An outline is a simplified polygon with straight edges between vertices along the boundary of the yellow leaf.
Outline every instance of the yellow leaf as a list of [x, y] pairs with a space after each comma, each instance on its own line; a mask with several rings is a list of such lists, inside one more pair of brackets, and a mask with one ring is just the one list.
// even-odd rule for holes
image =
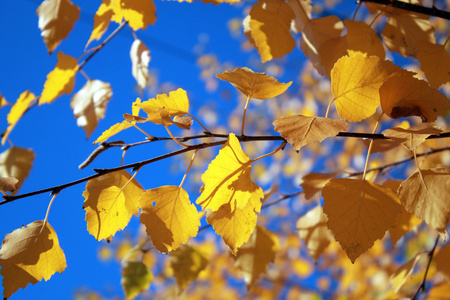
[[385, 56], [385, 51], [382, 43], [380, 39], [374, 30], [370, 26], [363, 22], [348, 20], [344, 20], [344, 23], [347, 29], [347, 33], [346, 37], [348, 46], [348, 52], [349, 56], [351, 56], [359, 53], [368, 56], [377, 56], [384, 60]]
[[13, 194], [17, 193], [20, 187], [23, 183], [26, 177], [28, 177], [30, 169], [32, 168], [32, 164], [35, 157], [34, 153], [31, 149], [27, 149], [16, 147], [12, 147], [5, 151], [0, 154], [0, 177], [14, 177], [18, 179], [18, 184], [15, 186], [17, 187]]
[[7, 117], [8, 124], [8, 128], [5, 131], [2, 140], [2, 144], [3, 146], [5, 142], [10, 133], [20, 119], [23, 115], [28, 109], [30, 104], [36, 99], [36, 96], [32, 93], [27, 90], [20, 95], [19, 98], [13, 106], [12, 106], [10, 111]]
[[305, 199], [308, 200], [312, 199], [312, 198], [320, 192], [328, 181], [336, 177], [340, 172], [341, 171], [336, 171], [338, 172], [326, 173], [308, 173], [307, 175], [303, 176], [301, 185], [303, 190]]
[[440, 249], [433, 259], [435, 262], [437, 271], [444, 275], [445, 278], [450, 281], [450, 260], [448, 259], [450, 254], [450, 243], [448, 243]]
[[422, 170], [414, 173], [400, 185], [398, 192], [399, 197], [408, 212], [413, 213], [420, 219], [426, 222], [429, 226], [437, 231], [445, 240], [445, 236], [450, 210], [450, 169], [446, 168], [437, 168], [435, 169]]
[[291, 8], [286, 2], [278, 0], [260, 0], [253, 5], [249, 13], [250, 17], [249, 24], [252, 38], [261, 57], [262, 64], [275, 58], [283, 57], [294, 49], [296, 44], [290, 33], [290, 25], [295, 16]]
[[372, 246], [377, 239], [381, 239], [389, 228], [393, 226], [400, 210], [401, 206], [398, 202], [396, 193], [392, 189], [378, 185], [367, 180], [357, 179], [337, 178], [339, 179], [333, 179], [326, 184], [322, 191], [324, 199], [323, 211], [328, 215], [328, 227], [333, 231], [335, 239], [339, 242], [352, 262]]
[[112, 136], [128, 128], [133, 127], [133, 126], [130, 122], [126, 121], [122, 121], [121, 123], [117, 123], [111, 126], [110, 128], [103, 132], [101, 136], [97, 138], [97, 140], [93, 142], [93, 144], [100, 143], [104, 142], [105, 141]]
[[86, 47], [94, 40], [99, 40], [107, 29], [114, 13], [113, 7], [111, 2], [116, 0], [102, 0], [102, 3], [98, 9], [94, 17], [94, 27], [90, 37], [86, 45]]
[[341, 120], [319, 117], [310, 117], [299, 115], [289, 116], [276, 119], [273, 123], [275, 127], [275, 131], [280, 132], [281, 136], [285, 138], [293, 147], [297, 151], [304, 146], [311, 143], [321, 142], [328, 137], [336, 136], [339, 132], [348, 130], [348, 124]]
[[75, 76], [78, 70], [77, 60], [74, 58], [59, 51], [57, 56], [58, 60], [54, 70], [49, 73], [45, 82], [44, 87], [39, 100], [39, 105], [53, 102], [55, 99], [63, 94], [70, 94], [74, 88], [75, 80]]
[[368, 57], [360, 55], [354, 56], [344, 56], [337, 61], [331, 73], [332, 90], [339, 115], [342, 119], [353, 122], [358, 122], [373, 115], [380, 104], [379, 88], [393, 73], [398, 74], [409, 73], [397, 66], [393, 65], [391, 61], [383, 60], [375, 56]]
[[291, 29], [295, 32], [298, 33], [302, 32], [309, 21], [310, 21], [311, 17], [311, 13], [312, 9], [311, 0], [288, 0], [288, 3], [291, 7], [292, 11], [293, 11], [295, 16], [293, 20], [291, 25]]
[[186, 288], [189, 283], [194, 281], [197, 277], [201, 271], [205, 269], [208, 263], [208, 259], [197, 249], [193, 247], [187, 245], [183, 245], [170, 253], [170, 262], [173, 272], [178, 288], [178, 295]]
[[201, 178], [204, 184], [204, 188], [196, 203], [204, 209], [209, 209], [213, 211], [219, 210], [221, 206], [228, 204], [231, 214], [238, 208], [242, 209], [247, 206], [248, 202], [253, 198], [263, 199], [264, 195], [262, 189], [251, 180], [251, 162], [248, 156], [242, 149], [236, 136], [231, 132], [227, 141], [222, 147], [215, 159], [209, 164], [208, 168]]
[[48, 222], [44, 224], [44, 221], [35, 221], [22, 228], [14, 230], [12, 233], [6, 235], [0, 250], [0, 264], [1, 268], [0, 272], [3, 277], [3, 284], [4, 288], [3, 295], [7, 299], [20, 288], [24, 288], [30, 283], [35, 284], [43, 279], [48, 280], [56, 272], [62, 273], [67, 266], [63, 250], [60, 248], [58, 238], [55, 232]]
[[117, 231], [122, 230], [127, 226], [132, 215], [138, 215], [139, 211], [138, 206], [138, 201], [143, 189], [140, 185], [134, 178], [129, 182], [131, 175], [125, 171], [117, 171], [117, 172], [106, 174], [97, 178], [87, 181], [86, 189], [83, 193], [84, 201], [83, 207], [86, 211], [86, 216], [87, 228], [90, 234], [94, 236], [97, 240], [102, 240], [114, 235]]
[[383, 112], [392, 118], [396, 119], [401, 117], [416, 116], [420, 116], [423, 122], [433, 122], [448, 109], [450, 109], [450, 102], [447, 97], [429, 86], [427, 82], [415, 78], [411, 76], [396, 76], [389, 79], [383, 84], [379, 90], [381, 105]]
[[126, 299], [133, 299], [137, 296], [142, 292], [148, 289], [150, 285], [153, 280], [153, 275], [148, 268], [143, 262], [138, 262], [126, 261], [122, 271], [122, 276], [121, 283], [125, 293]]
[[244, 208], [237, 208], [233, 211], [230, 204], [222, 205], [217, 211], [213, 212], [210, 211], [207, 215], [207, 221], [214, 229], [217, 234], [222, 236], [223, 240], [233, 253], [236, 254], [238, 248], [244, 243], [248, 241], [256, 225], [257, 217], [256, 213], [259, 213], [261, 208], [261, 196], [257, 194], [253, 194]]
[[245, 67], [243, 68], [237, 68], [233, 71], [226, 71], [223, 73], [217, 74], [216, 77], [222, 80], [230, 82], [235, 88], [248, 97], [262, 100], [275, 97], [285, 92], [292, 83], [292, 81], [288, 83], [280, 83], [278, 80], [263, 73], [257, 73]]
[[258, 225], [253, 232], [249, 240], [240, 247], [235, 259], [235, 265], [243, 272], [245, 281], [248, 288], [252, 287], [259, 276], [265, 272], [270, 262], [274, 261], [276, 253], [280, 248], [278, 237], [267, 229]]
[[391, 283], [393, 287], [394, 293], [395, 295], [405, 283], [414, 270], [414, 268], [418, 261], [421, 257], [427, 256], [427, 253], [418, 253], [418, 254], [406, 263], [397, 269], [394, 274], [391, 275], [390, 280]]
[[86, 133], [86, 138], [88, 138], [96, 127], [100, 118], [101, 120], [105, 115], [106, 106], [111, 98], [112, 96], [112, 91], [109, 84], [98, 80], [88, 80], [88, 82], [82, 87], [80, 91], [75, 94], [71, 100], [71, 108], [73, 109], [74, 117], [77, 118], [77, 125], [83, 128]]
[[418, 45], [418, 52], [416, 58], [420, 61], [421, 67], [425, 74], [431, 87], [436, 88], [445, 83], [450, 82], [450, 56], [449, 54], [443, 45], [429, 43], [427, 42], [420, 42]]
[[159, 252], [166, 253], [178, 248], [182, 244], [186, 243], [190, 238], [196, 236], [200, 225], [199, 215], [194, 205], [190, 202], [189, 197], [186, 191], [180, 187], [176, 186], [163, 186], [158, 188], [147, 190], [142, 194], [139, 202], [139, 206], [142, 210], [141, 217], [141, 222], [145, 225], [147, 233], [151, 238], [153, 244]]
[[148, 65], [150, 61], [150, 52], [144, 43], [137, 39], [136, 39], [131, 46], [130, 55], [132, 63], [132, 75], [136, 80], [140, 89], [144, 89], [147, 85], [149, 74]]
[[111, 20], [121, 24], [123, 19], [128, 22], [129, 26], [134, 30], [140, 29], [145, 30], [149, 24], [153, 25], [156, 20], [156, 9], [153, 0], [140, 1], [132, 0], [112, 0], [113, 2], [114, 10], [115, 14]]
[[1, 108], [7, 105], [10, 105], [9, 101], [8, 103], [7, 101], [0, 93], [0, 108]]
[[308, 211], [305, 215], [298, 219], [296, 226], [299, 232], [299, 237], [304, 239], [306, 245], [308, 250], [309, 255], [313, 256], [315, 263], [317, 261], [324, 251], [328, 246], [331, 241], [335, 241], [332, 232], [327, 228], [328, 217], [324, 214], [321, 206], [316, 206], [316, 207]]
[[74, 23], [78, 20], [80, 11], [79, 7], [75, 5], [69, 0], [46, 0], [41, 3], [36, 12], [39, 17], [39, 23], [38, 23], [41, 33], [47, 48], [50, 55], [63, 39], [66, 38], [73, 27]]
[[411, 151], [415, 149], [424, 142], [429, 136], [434, 135], [439, 135], [442, 131], [441, 129], [431, 126], [424, 127], [418, 128], [413, 127], [408, 129], [398, 128], [391, 128], [383, 131], [382, 134], [387, 137], [403, 145]]

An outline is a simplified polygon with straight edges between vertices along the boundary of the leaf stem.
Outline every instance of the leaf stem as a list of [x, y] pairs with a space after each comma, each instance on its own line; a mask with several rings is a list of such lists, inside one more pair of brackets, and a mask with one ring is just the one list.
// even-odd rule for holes
[[179, 186], [181, 188], [187, 176], [187, 175], [191, 168], [194, 160], [199, 150], [199, 149], [200, 148], [196, 149], [192, 156], [189, 166], [183, 177], [183, 178]]
[[326, 111], [325, 118], [328, 118], [331, 107], [331, 105], [335, 102], [336, 98], [334, 98], [329, 104]]
[[42, 228], [44, 227], [47, 222], [49, 214], [50, 209], [54, 200], [59, 193], [59, 191], [55, 193], [54, 194], [52, 198], [49, 203], [46, 213], [43, 224]]
[[150, 135], [140, 128], [134, 123], [132, 125], [144, 134], [150, 139], [154, 138], [153, 137], [153, 136]]
[[211, 133], [196, 117], [190, 113], [186, 113], [199, 123], [199, 125], [203, 128], [206, 133]]
[[166, 129], [169, 134], [176, 143], [184, 147], [188, 147], [190, 146], [181, 142], [174, 136], [173, 135], [169, 129], [167, 125], [163, 124], [163, 125]]
[[244, 136], [244, 130], [246, 117], [246, 113], [250, 99], [251, 99], [250, 95], [248, 96], [247, 97], [246, 104], [245, 104], [243, 116], [242, 122], [241, 135]]
[[[371, 152], [372, 150], [374, 140], [372, 138], [371, 140], [368, 149], [367, 154], [366, 161], [365, 165], [362, 179], [365, 180], [366, 175]], [[378, 119], [376, 123], [375, 127], [372, 133], [373, 135], [377, 131], [381, 118], [382, 117], [384, 113], [382, 113]]]
[[264, 158], [275, 154], [276, 153], [280, 150], [284, 148], [287, 143], [285, 140], [278, 148], [271, 152], [258, 157], [254, 159], [249, 161], [251, 163], [255, 162], [256, 161]]

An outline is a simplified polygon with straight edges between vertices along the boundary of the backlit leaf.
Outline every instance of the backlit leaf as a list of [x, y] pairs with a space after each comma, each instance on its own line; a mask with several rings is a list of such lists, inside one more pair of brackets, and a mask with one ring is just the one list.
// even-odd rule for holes
[[321, 142], [328, 137], [336, 136], [339, 132], [348, 130], [348, 124], [341, 120], [319, 117], [309, 117], [301, 115], [296, 115], [294, 116], [289, 116], [276, 119], [273, 123], [275, 127], [275, 131], [280, 132], [281, 136], [285, 138], [293, 147], [297, 151], [304, 146], [311, 143]]
[[208, 259], [197, 249], [188, 245], [182, 245], [177, 249], [170, 253], [170, 262], [178, 288], [178, 295], [188, 286], [188, 284], [194, 281], [202, 270], [204, 270], [208, 263]]
[[91, 35], [86, 45], [86, 47], [94, 40], [99, 40], [103, 35], [107, 29], [114, 13], [112, 2], [118, 0], [102, 0], [102, 3], [98, 9], [94, 17], [94, 27], [92, 31]]
[[114, 11], [115, 13], [112, 20], [120, 24], [123, 20], [127, 21], [130, 27], [134, 30], [140, 29], [145, 30], [149, 24], [153, 25], [156, 20], [156, 9], [153, 0], [140, 1], [132, 0], [112, 0], [114, 3]]
[[308, 200], [312, 199], [312, 198], [320, 192], [328, 181], [336, 177], [340, 172], [341, 171], [336, 171], [338, 172], [326, 173], [309, 173], [306, 175], [302, 177], [302, 181], [301, 185], [303, 190], [305, 199]]
[[41, 96], [39, 100], [39, 105], [53, 102], [55, 99], [63, 94], [70, 94], [74, 88], [75, 80], [75, 76], [78, 70], [77, 60], [74, 58], [59, 51], [57, 55], [58, 61], [54, 70], [49, 73], [46, 80]]
[[284, 56], [295, 48], [295, 42], [290, 32], [291, 23], [294, 18], [294, 14], [291, 8], [286, 2], [277, 0], [260, 0], [253, 5], [249, 13], [250, 17], [249, 24], [252, 38], [261, 57], [262, 64], [270, 60]]
[[288, 0], [288, 3], [291, 7], [292, 11], [293, 11], [295, 16], [292, 22], [291, 27], [292, 30], [298, 33], [302, 32], [309, 21], [310, 21], [312, 8], [311, 1], [312, 0]]
[[1, 268], [0, 272], [3, 277], [3, 287], [4, 285], [3, 297], [8, 298], [20, 288], [24, 288], [30, 283], [35, 284], [43, 279], [47, 281], [56, 272], [62, 273], [67, 266], [63, 250], [60, 248], [58, 238], [55, 232], [48, 222], [44, 224], [44, 221], [35, 221], [22, 228], [14, 230], [12, 233], [6, 235], [0, 250], [0, 264]]
[[8, 100], [4, 99], [6, 98], [4, 97], [0, 94], [0, 108], [1, 108], [7, 105], [10, 105], [10, 103], [6, 101]]
[[445, 83], [450, 82], [450, 55], [447, 51], [443, 45], [429, 43], [425, 42], [418, 43], [418, 52], [416, 58], [420, 61], [421, 67], [425, 74], [431, 87], [436, 88]]
[[108, 129], [102, 133], [102, 135], [98, 137], [96, 141], [93, 142], [93, 144], [100, 143], [104, 142], [112, 136], [128, 128], [133, 127], [133, 125], [129, 122], [124, 120], [120, 123], [117, 123], [113, 125]]
[[112, 90], [109, 84], [98, 80], [88, 80], [86, 84], [75, 94], [71, 100], [71, 108], [73, 109], [74, 117], [77, 118], [77, 125], [83, 128], [86, 133], [86, 138], [88, 138], [97, 126], [99, 119], [104, 118], [105, 114], [106, 106], [111, 98], [112, 96]]
[[227, 141], [222, 147], [215, 159], [209, 164], [208, 168], [201, 178], [204, 184], [204, 188], [196, 203], [204, 209], [209, 209], [213, 211], [219, 210], [223, 205], [227, 205], [232, 213], [238, 208], [242, 209], [246, 207], [249, 201], [253, 198], [263, 199], [264, 195], [262, 189], [251, 180], [251, 162], [248, 156], [242, 149], [236, 136], [231, 132]]
[[450, 281], [450, 260], [448, 259], [450, 255], [450, 243], [448, 243], [440, 249], [437, 253], [433, 259], [435, 261], [437, 270], [444, 275], [447, 280]]
[[138, 215], [139, 211], [138, 206], [138, 202], [143, 189], [137, 181], [133, 179], [129, 182], [131, 175], [125, 171], [117, 171], [117, 172], [106, 174], [97, 178], [89, 180], [83, 193], [84, 201], [83, 207], [86, 211], [87, 230], [98, 240], [106, 239], [114, 235], [117, 231], [122, 230], [127, 226], [132, 215]]
[[247, 287], [251, 288], [260, 275], [265, 272], [270, 262], [274, 261], [276, 253], [280, 248], [278, 237], [267, 229], [261, 226], [257, 225], [255, 229], [247, 242], [240, 247], [235, 259], [235, 266], [239, 268], [243, 273], [245, 282], [247, 283]]
[[328, 246], [330, 242], [334, 240], [332, 232], [327, 228], [328, 217], [324, 214], [321, 206], [316, 206], [316, 207], [308, 211], [305, 215], [298, 219], [296, 227], [299, 232], [299, 237], [304, 240], [308, 250], [309, 255], [314, 258], [315, 263], [316, 262]]
[[235, 88], [248, 97], [263, 100], [275, 97], [285, 92], [292, 83], [292, 81], [288, 83], [280, 83], [278, 80], [263, 73], [257, 73], [245, 67], [243, 68], [237, 68], [233, 71], [226, 71], [223, 73], [217, 74], [216, 77], [222, 80], [230, 82]]
[[13, 194], [17, 193], [20, 187], [28, 176], [34, 160], [35, 156], [34, 152], [30, 149], [26, 149], [17, 147], [12, 147], [5, 151], [0, 154], [0, 177], [14, 177], [18, 179], [17, 188]]
[[394, 274], [391, 275], [390, 281], [393, 287], [394, 293], [394, 294], [398, 292], [400, 289], [405, 283], [414, 270], [415, 265], [416, 265], [420, 258], [428, 256], [427, 255], [427, 253], [419, 253], [416, 255], [406, 263], [397, 269]]
[[130, 55], [132, 63], [132, 75], [136, 80], [140, 89], [144, 89], [147, 85], [148, 77], [149, 79], [149, 74], [148, 65], [150, 61], [150, 52], [144, 43], [140, 40], [136, 39], [131, 46]]
[[427, 82], [415, 78], [411, 76], [395, 76], [387, 80], [381, 87], [379, 91], [382, 109], [385, 114], [392, 118], [396, 119], [401, 117], [416, 116], [420, 116], [423, 122], [433, 122], [448, 109], [450, 109], [450, 100], [444, 95], [429, 86]]
[[150, 271], [148, 267], [142, 262], [126, 261], [122, 271], [122, 275], [121, 284], [123, 288], [125, 293], [126, 299], [133, 299], [137, 296], [142, 292], [148, 289], [150, 285], [153, 280], [153, 275]]
[[330, 180], [325, 186], [322, 191], [324, 199], [323, 211], [328, 215], [328, 227], [333, 231], [335, 239], [339, 242], [352, 262], [371, 247], [377, 239], [381, 239], [387, 230], [393, 226], [397, 216], [400, 211], [401, 206], [398, 202], [396, 193], [392, 189], [378, 185], [367, 180], [357, 179], [338, 178]]
[[189, 197], [186, 191], [180, 187], [176, 186], [163, 186], [158, 188], [147, 190], [143, 193], [139, 201], [139, 206], [142, 210], [140, 221], [145, 225], [147, 233], [151, 238], [154, 246], [162, 253], [166, 253], [178, 248], [182, 244], [186, 243], [190, 238], [196, 236], [200, 225], [199, 215], [194, 205], [190, 202]]
[[426, 222], [429, 226], [437, 231], [445, 240], [446, 229], [448, 221], [450, 209], [450, 169], [444, 168], [422, 170], [414, 173], [400, 185], [398, 192], [399, 197], [408, 212], [413, 213], [420, 219]]
[[2, 140], [2, 144], [3, 146], [5, 142], [10, 133], [20, 119], [27, 110], [28, 109], [30, 104], [36, 99], [36, 96], [32, 93], [27, 90], [20, 95], [19, 98], [13, 106], [12, 106], [10, 111], [7, 117], [8, 124], [8, 128], [5, 131]]
[[367, 24], [363, 22], [356, 21], [352, 21], [347, 19], [344, 23], [347, 29], [347, 33], [346, 37], [348, 46], [348, 52], [349, 56], [354, 55], [359, 53], [368, 56], [377, 56], [384, 60], [385, 56], [385, 51], [382, 43], [380, 39], [374, 30]]
[[418, 147], [420, 145], [431, 135], [437, 135], [442, 132], [442, 130], [432, 126], [428, 126], [424, 128], [411, 128], [407, 129], [399, 128], [391, 128], [386, 130], [382, 132], [383, 135], [403, 145], [411, 151]]
[[36, 12], [39, 17], [39, 23], [38, 23], [41, 33], [47, 48], [50, 55], [63, 39], [67, 37], [69, 33], [72, 29], [74, 24], [79, 18], [80, 11], [79, 7], [75, 5], [69, 0], [46, 0], [41, 3]]

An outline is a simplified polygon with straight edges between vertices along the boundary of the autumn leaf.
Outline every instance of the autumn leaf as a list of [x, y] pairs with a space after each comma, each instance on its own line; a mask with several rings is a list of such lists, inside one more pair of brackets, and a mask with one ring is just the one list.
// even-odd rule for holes
[[382, 132], [383, 135], [405, 146], [408, 150], [412, 151], [424, 142], [429, 136], [434, 135], [438, 135], [443, 131], [440, 129], [432, 126], [428, 126], [424, 128], [417, 128], [413, 127], [408, 129], [398, 128], [391, 128], [386, 130]]
[[177, 249], [170, 253], [170, 264], [173, 271], [174, 275], [178, 288], [178, 294], [181, 294], [188, 284], [194, 281], [197, 277], [201, 271], [205, 269], [208, 263], [208, 259], [197, 249], [188, 245], [182, 245]]
[[6, 235], [0, 250], [0, 264], [1, 268], [0, 272], [3, 277], [3, 284], [4, 288], [3, 295], [7, 299], [20, 288], [24, 288], [30, 283], [35, 284], [43, 279], [47, 281], [56, 272], [62, 273], [67, 266], [63, 250], [60, 248], [58, 238], [55, 232], [48, 222], [40, 221], [35, 221], [22, 228], [14, 230], [12, 233]]
[[446, 245], [441, 248], [433, 258], [436, 264], [436, 267], [437, 271], [444, 275], [444, 277], [448, 280], [450, 280], [450, 262], [448, 258], [449, 258], [450, 252], [450, 243], [447, 243]]
[[438, 116], [443, 114], [446, 110], [450, 109], [450, 102], [445, 95], [430, 87], [427, 82], [415, 78], [411, 76], [396, 76], [388, 79], [380, 88], [379, 92], [382, 110], [385, 114], [394, 119], [411, 116], [420, 116], [423, 122], [434, 122]]
[[147, 85], [148, 77], [149, 79], [148, 69], [148, 65], [150, 61], [150, 52], [144, 43], [140, 40], [136, 39], [131, 46], [130, 55], [132, 63], [132, 75], [136, 80], [140, 89], [144, 89]]
[[226, 71], [215, 76], [222, 80], [230, 82], [235, 88], [248, 97], [263, 100], [275, 97], [285, 92], [292, 83], [292, 81], [288, 83], [280, 83], [278, 80], [263, 73], [258, 73], [253, 71], [246, 67], [242, 68], [237, 68], [233, 71]]
[[367, 24], [363, 22], [348, 20], [348, 19], [343, 21], [347, 29], [347, 33], [346, 37], [348, 48], [347, 53], [348, 51], [349, 56], [355, 55], [359, 53], [366, 56], [377, 56], [384, 60], [385, 56], [385, 52], [384, 47], [380, 39], [374, 30]]
[[450, 293], [450, 285], [447, 281], [443, 281], [445, 282], [438, 283], [434, 285], [430, 288], [427, 296], [427, 300], [445, 300], [448, 296]]
[[316, 207], [308, 211], [305, 215], [298, 219], [296, 227], [299, 232], [299, 237], [304, 240], [308, 250], [309, 255], [313, 256], [315, 263], [317, 261], [324, 251], [328, 246], [331, 241], [335, 241], [332, 232], [327, 228], [328, 217], [324, 214], [321, 206], [316, 206]]
[[391, 275], [390, 280], [391, 283], [393, 287], [394, 294], [396, 294], [405, 283], [410, 275], [413, 273], [415, 265], [416, 265], [420, 258], [427, 256], [427, 253], [419, 253], [416, 255], [406, 263], [400, 267]]
[[437, 88], [441, 85], [450, 82], [450, 55], [445, 48], [444, 45], [434, 44], [426, 42], [420, 42], [418, 45], [418, 52], [416, 58], [420, 61], [421, 67], [425, 74], [429, 83], [432, 88]]
[[328, 181], [336, 177], [340, 172], [340, 171], [329, 173], [316, 173], [312, 172], [302, 177], [302, 181], [301, 185], [303, 190], [304, 196], [306, 200], [310, 200], [320, 192]]
[[312, 9], [311, 0], [288, 0], [287, 4], [288, 3], [294, 13], [294, 18], [291, 25], [291, 29], [295, 32], [298, 33], [302, 32], [309, 21], [310, 21], [311, 17], [311, 13]]
[[318, 57], [313, 56], [312, 60], [311, 60], [314, 66], [318, 71], [321, 74], [327, 77], [330, 77], [330, 73], [334, 66], [337, 61], [342, 57], [348, 54], [348, 46], [347, 42], [346, 37], [339, 37], [337, 38], [331, 39], [324, 42], [318, 49]]
[[133, 299], [137, 296], [142, 292], [148, 289], [150, 285], [153, 280], [153, 275], [150, 271], [148, 267], [142, 262], [126, 261], [123, 267], [122, 271], [122, 275], [121, 284], [125, 293], [126, 299]]
[[145, 30], [149, 24], [153, 25], [156, 20], [156, 9], [153, 0], [140, 1], [130, 0], [112, 0], [114, 8], [114, 15], [111, 20], [120, 24], [124, 20], [128, 23], [131, 28], [135, 31], [139, 29]]
[[0, 178], [0, 191], [4, 191], [2, 192], [9, 191], [11, 192], [17, 189], [16, 184], [18, 183], [18, 179], [14, 177], [6, 177], [4, 178]]
[[6, 178], [7, 177], [14, 177], [18, 179], [18, 182], [16, 186], [16, 190], [12, 193], [16, 194], [20, 187], [28, 176], [34, 160], [35, 156], [34, 152], [30, 149], [26, 149], [17, 147], [11, 147], [5, 151], [0, 154], [0, 177]]
[[86, 216], [87, 228], [90, 234], [94, 236], [97, 240], [102, 240], [114, 235], [117, 231], [122, 230], [127, 226], [132, 215], [137, 216], [139, 212], [138, 205], [138, 201], [143, 189], [140, 185], [134, 178], [130, 181], [131, 175], [125, 171], [117, 171], [117, 172], [106, 174], [97, 178], [89, 180], [83, 193], [84, 201], [83, 207], [86, 211]]
[[336, 136], [339, 132], [348, 130], [348, 125], [344, 121], [320, 117], [309, 117], [301, 115], [296, 115], [294, 116], [289, 116], [276, 119], [273, 123], [275, 127], [275, 131], [280, 132], [281, 136], [285, 138], [293, 147], [297, 151], [304, 146], [311, 143], [321, 142], [328, 137]]
[[55, 99], [63, 94], [70, 94], [74, 88], [75, 80], [75, 76], [78, 70], [77, 60], [74, 58], [59, 51], [57, 56], [58, 60], [54, 70], [49, 73], [45, 82], [44, 87], [39, 100], [39, 105], [53, 102]]
[[331, 73], [332, 90], [338, 113], [342, 119], [353, 122], [358, 122], [369, 117], [375, 113], [376, 109], [380, 104], [380, 97], [379, 92], [380, 86], [394, 73], [397, 75], [409, 73], [397, 66], [393, 65], [391, 61], [383, 60], [376, 56], [372, 56], [368, 57], [360, 55], [344, 56], [337, 61]]
[[210, 211], [207, 215], [207, 221], [213, 228], [218, 235], [221, 235], [223, 240], [233, 253], [236, 254], [238, 248], [243, 244], [248, 241], [256, 225], [257, 217], [257, 213], [259, 213], [261, 208], [261, 196], [255, 193], [251, 197], [244, 208], [237, 208], [232, 211], [230, 203], [223, 205], [215, 212]]
[[100, 40], [103, 35], [107, 29], [114, 14], [113, 2], [118, 0], [102, 0], [102, 3], [94, 16], [94, 27], [92, 31], [89, 39], [85, 47], [87, 47], [94, 40]]
[[35, 95], [27, 90], [21, 94], [16, 102], [12, 107], [7, 117], [8, 126], [3, 135], [2, 142], [3, 146], [12, 130], [23, 115], [28, 109], [30, 104], [36, 99]]
[[74, 117], [77, 118], [77, 125], [83, 128], [86, 133], [86, 138], [88, 138], [97, 126], [99, 119], [104, 118], [105, 114], [106, 106], [111, 98], [112, 96], [112, 91], [109, 84], [98, 80], [88, 80], [86, 84], [82, 87], [80, 91], [75, 94], [71, 100], [71, 108], [73, 109]]
[[0, 108], [1, 108], [7, 105], [11, 105], [10, 104], [5, 98], [6, 97], [3, 97], [0, 93]]
[[323, 211], [328, 215], [328, 227], [333, 231], [335, 239], [339, 242], [349, 258], [353, 262], [363, 253], [369, 249], [377, 239], [381, 239], [389, 228], [393, 226], [401, 207], [397, 200], [397, 196], [395, 192], [389, 188], [381, 186], [366, 180], [358, 179], [339, 178], [330, 180], [325, 186], [322, 191], [324, 199]]
[[166, 253], [176, 249], [182, 244], [186, 243], [190, 238], [196, 236], [200, 225], [199, 215], [194, 205], [190, 202], [189, 197], [186, 191], [180, 187], [176, 186], [163, 186], [158, 188], [147, 190], [142, 194], [139, 202], [139, 206], [142, 210], [141, 217], [141, 222], [145, 225], [147, 233], [151, 238], [154, 246], [162, 253]]
[[446, 168], [438, 168], [434, 169], [422, 170], [414, 173], [400, 185], [398, 192], [398, 196], [408, 212], [413, 213], [420, 219], [426, 222], [429, 226], [437, 231], [445, 240], [446, 228], [448, 223], [450, 202], [450, 169]]
[[276, 235], [264, 227], [257, 225], [255, 229], [247, 242], [240, 247], [235, 259], [235, 266], [239, 268], [244, 275], [244, 279], [247, 284], [247, 287], [250, 288], [254, 285], [259, 276], [265, 272], [270, 262], [274, 262], [276, 253], [280, 250], [278, 238]]
[[204, 188], [196, 203], [204, 209], [209, 209], [213, 211], [217, 211], [224, 205], [228, 205], [232, 213], [238, 208], [242, 209], [246, 207], [249, 201], [253, 198], [263, 199], [264, 195], [262, 189], [252, 181], [250, 176], [251, 170], [251, 162], [248, 156], [242, 149], [236, 136], [230, 132], [227, 142], [222, 147], [215, 159], [209, 164], [208, 168], [201, 178], [204, 184]]
[[263, 63], [276, 58], [282, 57], [293, 50], [296, 44], [290, 33], [290, 29], [291, 23], [295, 16], [291, 8], [286, 2], [277, 0], [260, 0], [253, 5], [249, 13], [250, 19], [248, 23], [250, 29], [251, 35]]
[[38, 23], [41, 33], [47, 48], [50, 55], [63, 39], [67, 37], [69, 33], [72, 29], [74, 24], [79, 18], [80, 11], [79, 7], [75, 5], [69, 0], [46, 0], [41, 3], [36, 12], [39, 17], [39, 23]]

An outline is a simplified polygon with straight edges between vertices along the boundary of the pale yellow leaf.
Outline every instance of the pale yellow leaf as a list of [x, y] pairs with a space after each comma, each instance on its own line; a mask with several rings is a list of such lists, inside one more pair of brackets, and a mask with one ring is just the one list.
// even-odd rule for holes
[[28, 176], [34, 160], [35, 156], [34, 152], [30, 149], [26, 149], [17, 147], [12, 147], [5, 151], [0, 154], [0, 177], [14, 177], [18, 179], [17, 187], [13, 194], [17, 193], [20, 187]]
[[178, 288], [178, 295], [187, 287], [189, 283], [193, 282], [197, 277], [201, 271], [205, 269], [208, 263], [208, 259], [197, 249], [188, 245], [183, 245], [170, 253], [170, 262]]
[[420, 61], [421, 67], [425, 74], [431, 87], [436, 88], [445, 83], [450, 82], [450, 55], [447, 51], [443, 45], [429, 43], [427, 42], [420, 42], [418, 45], [418, 52], [416, 58]]
[[133, 127], [133, 126], [134, 125], [127, 121], [122, 121], [121, 123], [117, 123], [113, 125], [108, 129], [102, 133], [102, 135], [97, 138], [96, 141], [92, 142], [94, 143], [92, 144], [101, 143], [105, 141], [112, 136], [128, 128]]
[[303, 190], [305, 199], [308, 200], [312, 199], [315, 196], [320, 192], [328, 181], [336, 177], [340, 172], [341, 171], [335, 171], [337, 172], [327, 173], [309, 173], [306, 175], [302, 177], [302, 181], [301, 185]]
[[398, 128], [391, 128], [383, 131], [382, 134], [387, 137], [403, 145], [412, 152], [415, 149], [424, 142], [429, 136], [434, 135], [439, 135], [442, 131], [442, 130], [433, 126], [428, 125], [427, 127], [412, 127], [408, 129]]
[[148, 65], [150, 61], [150, 52], [144, 43], [140, 40], [136, 39], [131, 46], [130, 55], [132, 63], [132, 75], [136, 80], [140, 89], [144, 89], [147, 85], [149, 74]]
[[86, 47], [94, 40], [99, 40], [107, 29], [114, 13], [113, 7], [112, 5], [112, 1], [118, 1], [116, 0], [102, 0], [102, 3], [94, 16], [94, 27], [91, 33], [91, 35], [86, 45]]
[[406, 263], [400, 267], [392, 274], [390, 278], [390, 282], [393, 287], [394, 294], [396, 294], [405, 283], [410, 275], [413, 273], [415, 265], [416, 265], [420, 258], [428, 256], [427, 255], [427, 253], [419, 253], [416, 255]]

